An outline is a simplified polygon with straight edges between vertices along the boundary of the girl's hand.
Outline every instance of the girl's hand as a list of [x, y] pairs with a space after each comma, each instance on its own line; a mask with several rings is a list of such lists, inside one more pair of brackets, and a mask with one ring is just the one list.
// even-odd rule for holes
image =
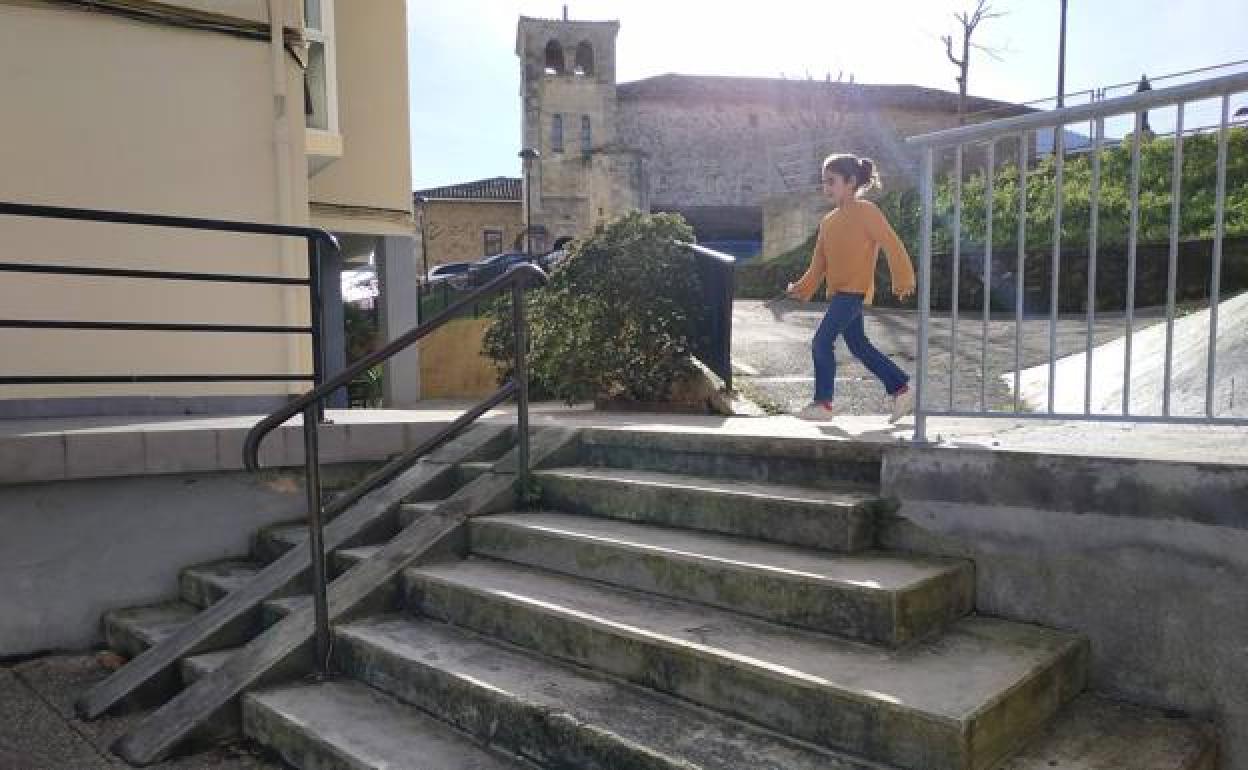
[[893, 292], [897, 299], [904, 301], [915, 293], [916, 289], [914, 283], [896, 286], [893, 287]]
[[795, 299], [799, 298], [796, 289], [795, 283], [791, 282], [787, 284], [785, 291], [785, 295], [791, 298]]

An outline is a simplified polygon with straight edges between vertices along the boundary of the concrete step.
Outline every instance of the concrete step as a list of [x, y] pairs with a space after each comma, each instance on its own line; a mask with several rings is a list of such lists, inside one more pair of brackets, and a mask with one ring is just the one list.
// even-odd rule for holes
[[180, 674], [183, 685], [188, 686], [198, 679], [225, 664], [231, 655], [241, 648], [235, 647], [209, 653], [205, 653], [185, 658], [180, 661]]
[[340, 768], [352, 770], [376, 770], [399, 768], [418, 770], [509, 770], [519, 768], [534, 770], [533, 766], [480, 747], [454, 729], [363, 684], [346, 680], [291, 686], [245, 695], [242, 706], [244, 735], [278, 753], [286, 763], [301, 770]]
[[1002, 766], [1000, 770], [1117, 770], [1123, 768], [1134, 770], [1214, 770], [1217, 766], [1217, 747], [1213, 729], [1190, 719], [1169, 717], [1152, 710], [1113, 701], [1085, 693], [1067, 707], [1039, 737]]
[[973, 566], [967, 561], [876, 553], [843, 554], [609, 519], [556, 513], [519, 513], [475, 518], [470, 521], [470, 546], [473, 553], [670, 597], [691, 600], [771, 620], [869, 642], [896, 646], [930, 636], [973, 609]]
[[493, 467], [496, 461], [472, 461], [460, 463], [456, 466], [458, 480], [461, 485], [465, 485], [474, 481]]
[[441, 500], [428, 500], [426, 501], [412, 502], [401, 505], [398, 512], [398, 522], [401, 529], [409, 526], [414, 519], [423, 515], [433, 513], [437, 506], [444, 502]]
[[891, 651], [780, 625], [713, 608], [475, 557], [459, 564], [422, 566], [405, 571], [405, 599], [411, 610], [697, 702], [799, 738], [900, 767], [927, 770], [976, 770], [993, 767], [1034, 735], [1061, 706], [1085, 687], [1088, 651], [1085, 639], [1024, 624], [974, 617], [961, 620], [939, 638]]
[[845, 484], [836, 490], [747, 482], [644, 471], [583, 467], [537, 471], [544, 507], [556, 510], [664, 525], [844, 552], [860, 551], [872, 546], [874, 516], [881, 507], [877, 491], [861, 484]]
[[170, 635], [187, 622], [199, 611], [198, 607], [183, 601], [171, 601], [157, 604], [106, 611], [102, 620], [104, 640], [109, 648], [129, 658], [136, 656]]
[[263, 566], [255, 562], [243, 560], [224, 560], [190, 567], [183, 570], [179, 577], [180, 596], [184, 601], [201, 608], [206, 608], [253, 578]]
[[[291, 549], [297, 546], [305, 546], [308, 535], [308, 523], [303, 520], [272, 525], [261, 529], [256, 535], [253, 543], [252, 556], [259, 563], [268, 564], [280, 558]], [[358, 533], [341, 546], [341, 550], [383, 543], [397, 533], [397, 508], [396, 511], [382, 516], [371, 526]]]
[[752, 435], [716, 431], [622, 430], [610, 428], [586, 428], [581, 431], [580, 457], [585, 465], [643, 470], [812, 487], [834, 487], [843, 482], [879, 483], [884, 444], [864, 442]]
[[474, 736], [547, 767], [622, 770], [869, 770], [880, 766], [806, 744], [665, 695], [486, 640], [474, 634], [431, 620], [392, 615], [377, 617], [340, 627], [335, 636], [335, 662], [347, 674], [431, 713]]

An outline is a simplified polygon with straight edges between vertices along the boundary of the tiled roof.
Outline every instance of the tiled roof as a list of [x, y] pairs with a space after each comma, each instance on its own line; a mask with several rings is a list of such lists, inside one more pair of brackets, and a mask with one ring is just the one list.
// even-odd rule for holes
[[518, 201], [522, 200], [522, 178], [495, 177], [470, 182], [418, 190], [413, 193], [415, 198], [423, 197], [432, 200], [469, 200]]
[[[880, 107], [887, 106], [918, 109], [956, 110], [957, 93], [913, 85], [875, 85], [818, 80], [666, 74], [619, 85], [616, 92], [621, 100], [673, 100], [704, 103], [763, 102], [783, 103], [796, 98], [804, 99], [838, 97]], [[1005, 115], [1031, 111], [1027, 107], [968, 95], [966, 107], [969, 114], [991, 109]]]

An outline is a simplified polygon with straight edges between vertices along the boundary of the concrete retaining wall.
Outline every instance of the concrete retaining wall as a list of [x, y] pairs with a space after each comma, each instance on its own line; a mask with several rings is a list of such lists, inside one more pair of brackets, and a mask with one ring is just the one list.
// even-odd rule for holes
[[883, 491], [901, 502], [898, 512], [880, 528], [883, 547], [967, 557], [975, 561], [978, 612], [1080, 632], [1092, 641], [1091, 687], [1099, 692], [1143, 704], [1182, 710], [1215, 723], [1222, 737], [1223, 768], [1248, 769], [1248, 549], [1248, 468], [967, 450], [899, 447], [886, 452], [882, 474]]
[[[184, 567], [218, 559], [247, 556], [255, 530], [272, 523], [304, 518], [306, 507], [301, 473], [274, 471], [255, 474], [237, 472], [123, 477], [0, 486], [0, 630], [0, 659], [51, 650], [81, 650], [100, 641], [99, 620], [105, 610], [162, 601], [177, 595], [179, 571]], [[361, 466], [326, 466], [326, 482], [362, 472]]]

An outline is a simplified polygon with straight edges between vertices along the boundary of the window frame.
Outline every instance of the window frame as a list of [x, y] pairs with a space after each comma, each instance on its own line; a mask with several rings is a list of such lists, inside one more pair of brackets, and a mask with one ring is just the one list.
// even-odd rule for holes
[[312, 44], [320, 44], [324, 52], [325, 76], [326, 128], [313, 127], [306, 122], [311, 116], [305, 117], [305, 128], [309, 131], [333, 135], [339, 134], [339, 114], [335, 22], [336, 11], [335, 0], [319, 0], [320, 16], [319, 27], [310, 26], [307, 14], [308, 7], [306, 0], [303, 4], [304, 35], [308, 45], [308, 63], [311, 64], [311, 52]]
[[[483, 244], [483, 257], [488, 257], [503, 253], [507, 250], [504, 245], [504, 232], [503, 228], [495, 227], [486, 227], [482, 229]], [[497, 250], [490, 252], [490, 242], [491, 236], [497, 237]]]
[[581, 116], [581, 152], [584, 157], [589, 157], [592, 153], [592, 117], [586, 113]]
[[550, 136], [550, 144], [551, 152], [562, 154], [565, 149], [565, 139], [563, 117], [562, 113], [554, 113], [552, 117]]

